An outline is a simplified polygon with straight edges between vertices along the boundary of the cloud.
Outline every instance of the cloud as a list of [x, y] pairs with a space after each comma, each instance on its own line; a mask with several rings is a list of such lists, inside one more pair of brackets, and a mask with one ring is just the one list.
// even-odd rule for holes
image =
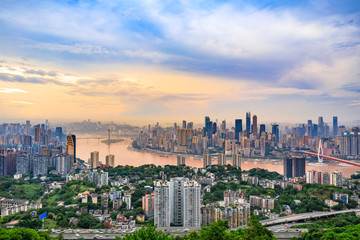
[[110, 51], [103, 47], [99, 46], [84, 44], [78, 44], [68, 45], [52, 43], [42, 43], [35, 45], [35, 48], [43, 49], [51, 51], [60, 52], [67, 52], [75, 54], [83, 54], [87, 55], [94, 54], [108, 54], [111, 52]]
[[42, 76], [46, 75], [46, 72], [45, 71], [32, 69], [27, 69], [29, 70], [25, 70], [25, 73], [32, 74], [41, 75]]
[[14, 89], [4, 88], [0, 88], [0, 92], [3, 93], [26, 93], [28, 92], [21, 89]]
[[18, 75], [14, 75], [5, 73], [0, 73], [0, 79], [1, 81], [12, 82], [19, 82], [28, 83], [43, 84], [47, 81], [41, 78], [31, 77], [26, 77]]
[[12, 101], [13, 103], [22, 104], [28, 105], [33, 104], [32, 102], [18, 101]]

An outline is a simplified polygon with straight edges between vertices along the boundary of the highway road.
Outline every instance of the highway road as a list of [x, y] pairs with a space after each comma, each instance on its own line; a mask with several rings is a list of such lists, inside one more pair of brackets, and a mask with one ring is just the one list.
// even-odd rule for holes
[[[352, 210], [347, 210], [327, 212], [315, 212], [299, 214], [292, 215], [279, 218], [275, 219], [269, 219], [261, 221], [261, 224], [274, 232], [275, 235], [280, 239], [292, 239], [291, 235], [292, 236], [297, 236], [307, 229], [290, 229], [291, 224], [289, 223], [328, 216], [336, 215], [345, 213], [356, 212], [360, 212], [360, 209], [350, 209]], [[127, 233], [140, 229], [137, 227], [132, 230], [122, 230], [100, 229], [76, 229], [54, 230], [51, 234], [52, 237], [56, 237], [61, 231], [64, 235], [64, 239], [76, 239], [80, 238], [89, 239], [115, 239], [115, 236], [124, 237], [126, 233]], [[161, 230], [173, 236], [180, 235], [188, 234], [191, 229], [170, 227], [172, 228], [162, 228]], [[279, 225], [282, 224], [282, 226], [273, 226], [275, 225]]]
[[353, 209], [349, 210], [336, 211], [328, 212], [314, 212], [308, 213], [298, 214], [282, 217], [275, 219], [269, 219], [261, 221], [262, 226], [266, 226], [280, 224], [305, 220], [322, 217], [327, 216], [338, 215], [338, 214], [354, 212], [360, 212], [360, 209]]

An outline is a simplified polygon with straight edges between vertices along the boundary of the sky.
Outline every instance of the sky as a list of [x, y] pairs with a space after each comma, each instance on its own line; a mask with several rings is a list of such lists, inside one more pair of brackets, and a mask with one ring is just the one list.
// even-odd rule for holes
[[333, 116], [339, 116], [339, 122], [360, 120], [360, 1], [336, 0], [332, 1], [318, 0], [269, 1], [261, 0], [215, 1], [211, 0], [201, 1], [134, 0], [128, 1], [103, 0], [93, 1], [24, 1], [0, 0], [0, 108], [2, 121], [13, 119], [43, 119], [69, 121], [89, 119], [103, 121], [117, 121], [138, 124], [153, 122], [167, 123], [184, 120], [202, 122], [205, 116], [231, 121], [236, 118], [245, 118], [245, 112], [249, 111], [258, 116], [258, 122], [302, 122], [324, 116], [324, 120], [330, 122]]

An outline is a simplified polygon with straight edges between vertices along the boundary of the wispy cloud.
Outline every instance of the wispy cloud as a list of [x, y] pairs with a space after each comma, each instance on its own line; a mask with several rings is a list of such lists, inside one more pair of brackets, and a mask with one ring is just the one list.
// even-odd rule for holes
[[34, 104], [32, 102], [18, 101], [11, 101], [14, 103], [19, 104], [23, 104], [27, 105]]
[[25, 93], [27, 92], [21, 89], [14, 89], [4, 88], [0, 88], [0, 93], [11, 93], [9, 94], [14, 93]]
[[[86, 54], [84, 55], [93, 54], [108, 54], [111, 52], [104, 47], [87, 44], [76, 44], [70, 45], [51, 43], [40, 43], [36, 45], [35, 48], [58, 52], [67, 52], [75, 54]], [[32, 47], [34, 47], [35, 46], [31, 46]]]
[[[179, 107], [200, 103], [220, 109], [232, 106], [232, 101], [256, 107], [256, 103], [270, 104], [278, 100], [296, 103], [306, 99], [311, 104], [312, 112], [323, 111], [316, 101], [327, 102], [338, 101], [337, 107], [348, 106], [347, 110], [351, 112], [360, 92], [358, 84], [360, 60], [358, 54], [360, 50], [360, 5], [355, 1], [261, 1], [170, 1], [91, 1], [48, 1], [38, 4], [31, 1], [5, 1], [0, 9], [0, 31], [9, 33], [0, 36], [0, 58], [0, 81], [7, 83], [21, 83], [51, 86], [58, 86], [72, 98], [86, 98], [88, 107], [96, 107], [89, 99], [106, 104], [115, 102], [128, 111], [133, 106], [136, 111], [153, 111], [162, 112], [171, 111], [171, 105]], [[136, 79], [136, 73], [144, 68], [157, 72], [173, 73], [173, 77], [168, 77], [167, 89], [158, 81], [156, 76], [140, 78], [136, 81], [126, 81], [125, 78]], [[21, 63], [15, 64], [4, 57], [23, 58]], [[182, 87], [188, 75], [197, 80], [187, 82], [187, 88]], [[122, 72], [129, 68], [134, 74]], [[176, 77], [182, 75], [183, 79]]]

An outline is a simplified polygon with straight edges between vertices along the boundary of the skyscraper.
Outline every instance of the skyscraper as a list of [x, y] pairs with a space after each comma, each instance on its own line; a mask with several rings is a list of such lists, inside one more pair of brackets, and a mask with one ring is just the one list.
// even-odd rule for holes
[[114, 167], [114, 163], [115, 157], [113, 154], [110, 154], [106, 156], [106, 165], [111, 166], [109, 167]]
[[34, 132], [34, 141], [38, 143], [40, 142], [41, 138], [41, 129], [39, 125], [37, 125], [36, 127], [35, 125]]
[[279, 142], [279, 129], [277, 124], [273, 124], [272, 127], [272, 135], [275, 136], [275, 142]]
[[257, 116], [255, 115], [253, 115], [253, 123], [252, 128], [252, 132], [256, 137], [258, 135], [257, 120]]
[[246, 112], [246, 129], [249, 134], [251, 130], [251, 114], [250, 112]]
[[95, 152], [91, 152], [90, 163], [90, 168], [94, 169], [98, 167], [99, 167], [99, 152], [97, 151], [93, 151]]
[[207, 166], [211, 166], [212, 164], [211, 155], [209, 154], [204, 154], [203, 157], [203, 168], [207, 168]]
[[208, 124], [210, 121], [210, 119], [207, 115], [205, 118], [205, 135], [208, 131]]
[[320, 137], [324, 136], [324, 126], [323, 117], [321, 116], [319, 116], [318, 121], [319, 136], [322, 136]]
[[307, 137], [308, 136], [312, 136], [312, 120], [308, 120], [308, 121], [306, 132]]
[[170, 223], [176, 226], [191, 227], [200, 227], [201, 220], [200, 209], [200, 193], [201, 189], [199, 184], [195, 181], [184, 178], [172, 178], [170, 182], [164, 181], [158, 182], [155, 184], [154, 195], [154, 223], [160, 227], [170, 227]]
[[242, 119], [235, 119], [235, 139], [238, 140], [239, 140], [239, 133], [242, 132]]
[[32, 155], [33, 174], [36, 176], [40, 175], [44, 176], [47, 175], [48, 167], [48, 160], [47, 156], [42, 154], [37, 154], [39, 155]]
[[207, 128], [206, 126], [207, 132], [208, 133], [206, 133], [209, 139], [210, 137], [211, 139], [213, 132], [213, 123], [214, 122], [210, 121], [208, 122], [207, 123]]
[[181, 155], [178, 155], [177, 158], [177, 166], [184, 165], [185, 165], [185, 156]]
[[183, 217], [182, 226], [185, 227], [194, 227], [199, 228], [201, 223], [201, 215], [200, 211], [201, 203], [201, 186], [195, 181], [186, 179], [182, 184], [182, 188], [183, 194], [182, 198], [183, 206]]
[[170, 182], [156, 182], [154, 190], [154, 224], [156, 224], [158, 228], [165, 227], [169, 227], [170, 225], [171, 219], [173, 208], [173, 201], [170, 200], [170, 196], [171, 196], [173, 192], [171, 191], [170, 193]]
[[64, 174], [66, 174], [70, 171], [72, 162], [72, 157], [66, 154], [58, 154], [58, 155], [54, 157], [56, 162], [56, 172]]
[[223, 120], [221, 126], [221, 131], [224, 132], [226, 131], [226, 120]]
[[182, 127], [184, 129], [186, 129], [187, 125], [186, 126], [186, 122], [187, 121], [183, 120]]
[[219, 153], [218, 156], [218, 165], [221, 166], [225, 166], [226, 164], [226, 158], [225, 154], [221, 153]]
[[304, 177], [305, 173], [305, 158], [300, 156], [285, 156], [284, 159], [284, 177], [288, 178], [303, 177]]
[[337, 116], [333, 116], [333, 136], [337, 136], [338, 134], [338, 118]]
[[72, 165], [76, 164], [75, 163], [76, 155], [76, 139], [75, 135], [72, 135], [71, 132], [70, 132], [67, 138], [66, 149], [66, 153], [72, 157]]
[[236, 168], [240, 168], [241, 166], [241, 155], [239, 154], [233, 154], [232, 156], [232, 160], [233, 162], [232, 166]]
[[260, 124], [260, 136], [262, 132], [266, 132], [266, 128], [265, 124]]
[[26, 129], [25, 133], [26, 135], [30, 135], [31, 127], [30, 121], [28, 119], [26, 122], [25, 131]]
[[63, 135], [62, 128], [63, 127], [56, 127], [56, 129], [55, 133], [56, 137], [58, 137], [61, 143]]

